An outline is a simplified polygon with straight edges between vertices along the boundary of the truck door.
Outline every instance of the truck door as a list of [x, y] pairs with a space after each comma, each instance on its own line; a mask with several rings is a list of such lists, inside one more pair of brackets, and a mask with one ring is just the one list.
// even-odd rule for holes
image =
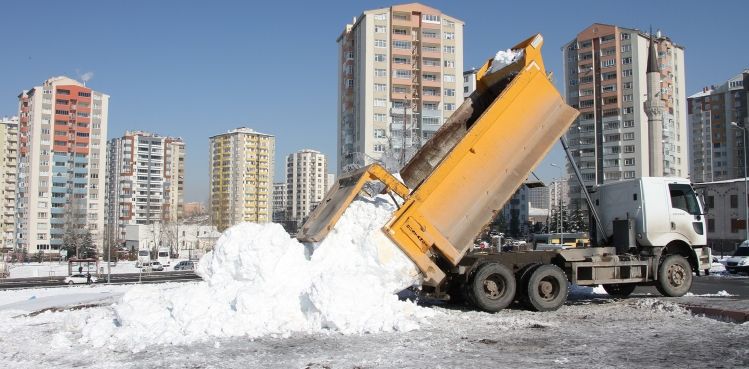
[[699, 203], [696, 195], [690, 184], [669, 183], [669, 188], [671, 204], [670, 214], [671, 232], [675, 232], [684, 236], [688, 241], [690, 245], [702, 245], [706, 244], [704, 221]]

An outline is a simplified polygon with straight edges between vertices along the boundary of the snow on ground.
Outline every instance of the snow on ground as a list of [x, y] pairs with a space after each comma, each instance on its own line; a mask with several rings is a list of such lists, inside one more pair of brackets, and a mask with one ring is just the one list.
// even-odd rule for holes
[[351, 204], [330, 234], [320, 244], [305, 246], [289, 236], [279, 224], [242, 224], [227, 230], [217, 243], [213, 252], [206, 255], [199, 264], [198, 273], [204, 278], [203, 282], [165, 287], [155, 285], [134, 287], [126, 292], [116, 304], [97, 315], [78, 320], [56, 335], [59, 344], [72, 342], [106, 348], [123, 347], [137, 352], [155, 344], [188, 344], [213, 338], [242, 336], [252, 338], [271, 335], [288, 336], [297, 332], [337, 332], [352, 334], [387, 331], [407, 331], [415, 329], [435, 311], [420, 307], [413, 302], [399, 300], [395, 293], [416, 284], [418, 272], [415, 265], [379, 230], [396, 208], [387, 197], [378, 197], [371, 200], [359, 200]]
[[[494, 314], [464, 310], [453, 306], [423, 307], [435, 312], [417, 330], [346, 335], [332, 331], [296, 332], [286, 336], [240, 337], [215, 338], [187, 345], [148, 345], [137, 353], [123, 345], [95, 348], [92, 343], [80, 343], [73, 332], [85, 328], [89, 322], [112, 316], [107, 308], [101, 307], [63, 312], [46, 312], [33, 317], [10, 317], [0, 310], [0, 367], [15, 368], [51, 367], [116, 368], [156, 367], [161, 368], [402, 368], [563, 367], [748, 367], [749, 350], [737, 343], [749, 340], [749, 325], [728, 323], [691, 315], [673, 302], [647, 298], [624, 300], [606, 299], [591, 303], [586, 300], [573, 300], [555, 312], [540, 313], [511, 309]], [[157, 331], [164, 328], [156, 322], [150, 329]]]
[[737, 296], [732, 294], [731, 294], [724, 290], [721, 290], [716, 293], [700, 294], [694, 294], [690, 292], [689, 292], [683, 296], [687, 297], [726, 297]]
[[16, 314], [27, 313], [38, 311], [52, 307], [64, 307], [108, 300], [114, 303], [113, 299], [123, 295], [125, 291], [131, 288], [131, 285], [91, 285], [89, 286], [68, 286], [56, 288], [40, 288], [7, 290], [1, 292], [0, 307], [0, 311], [11, 311]]

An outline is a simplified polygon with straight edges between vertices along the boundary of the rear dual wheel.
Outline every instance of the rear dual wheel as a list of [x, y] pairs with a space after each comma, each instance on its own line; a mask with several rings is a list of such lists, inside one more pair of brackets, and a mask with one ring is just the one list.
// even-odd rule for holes
[[496, 312], [509, 306], [514, 299], [516, 291], [516, 281], [513, 272], [506, 266], [496, 263], [487, 263], [479, 268], [466, 286], [466, 296], [471, 304], [480, 309], [489, 312]]
[[566, 275], [557, 265], [546, 264], [540, 265], [526, 271], [521, 279], [521, 285], [524, 290], [522, 301], [527, 308], [536, 311], [551, 311], [556, 310], [566, 302], [569, 288], [569, 284]]

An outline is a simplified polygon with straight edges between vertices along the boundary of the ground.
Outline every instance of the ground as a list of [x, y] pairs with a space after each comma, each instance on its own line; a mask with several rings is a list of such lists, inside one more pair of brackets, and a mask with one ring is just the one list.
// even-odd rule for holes
[[[658, 299], [642, 294], [626, 300], [611, 299], [590, 288], [575, 289], [568, 304], [556, 312], [538, 313], [512, 309], [493, 314], [471, 311], [448, 305], [430, 305], [435, 314], [413, 331], [355, 335], [344, 335], [334, 332], [310, 334], [292, 334], [287, 337], [235, 338], [210, 339], [188, 345], [154, 345], [135, 353], [125, 346], [94, 348], [89, 344], [79, 344], [73, 332], [62, 339], [54, 333], [62, 331], [74, 332], [82, 318], [108, 312], [108, 305], [128, 287], [97, 286], [63, 288], [69, 293], [61, 295], [58, 289], [0, 291], [0, 368], [64, 367], [127, 368], [156, 367], [187, 368], [307, 368], [407, 368], [561, 367], [749, 367], [749, 349], [743, 344], [749, 337], [749, 323], [735, 324], [692, 315], [678, 305], [679, 299]], [[60, 305], [69, 306], [79, 295], [81, 309], [58, 312], [52, 310], [33, 315], [37, 311]]]

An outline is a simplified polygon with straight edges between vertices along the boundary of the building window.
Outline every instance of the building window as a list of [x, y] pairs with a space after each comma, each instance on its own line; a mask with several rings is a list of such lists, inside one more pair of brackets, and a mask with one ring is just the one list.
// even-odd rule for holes
[[374, 58], [376, 62], [385, 62], [386, 60], [386, 55], [384, 54], [375, 54], [375, 56]]
[[436, 15], [423, 14], [422, 17], [422, 21], [426, 23], [430, 23], [439, 24], [441, 23], [440, 18], [440, 16]]
[[455, 68], [454, 61], [450, 60], [444, 60], [444, 67], [449, 68]]
[[395, 56], [394, 58], [393, 56], [393, 63], [396, 64], [407, 64], [409, 63], [409, 59], [406, 57], [399, 56]]
[[394, 41], [393, 42], [393, 48], [400, 49], [410, 49], [411, 47], [411, 42], [408, 41], [396, 40]]
[[455, 82], [455, 75], [451, 74], [444, 74], [443, 77], [443, 81], [446, 82]]
[[630, 179], [635, 178], [635, 171], [625, 171], [623, 177], [626, 179]]
[[452, 32], [444, 32], [443, 35], [445, 39], [451, 40], [455, 38], [455, 34]]
[[635, 164], [635, 159], [633, 158], [625, 158], [624, 161], [624, 166], [634, 166]]
[[395, 70], [394, 72], [394, 76], [395, 78], [404, 79], [410, 79], [412, 75], [411, 71], [409, 70]]
[[616, 90], [616, 85], [612, 84], [613, 85], [607, 85], [602, 87], [602, 91], [605, 92], [615, 92]]
[[374, 17], [375, 20], [386, 20], [387, 18], [387, 13], [378, 13], [380, 14], [375, 14]]
[[346, 82], [346, 88], [350, 88], [349, 89], [354, 87], [354, 80], [352, 79], [347, 79]]
[[601, 67], [610, 67], [615, 65], [615, 61], [614, 59], [611, 59], [607, 60], [601, 61]]
[[621, 51], [622, 53], [627, 52], [631, 52], [631, 45], [627, 44], [629, 45], [622, 45], [621, 47]]
[[376, 98], [374, 100], [374, 106], [377, 107], [386, 107], [387, 105], [386, 99]]
[[622, 71], [622, 75], [623, 77], [627, 77], [632, 76], [632, 70], [630, 69], [626, 69]]
[[381, 144], [375, 144], [373, 148], [373, 151], [376, 152], [384, 152], [385, 150], [385, 145]]
[[374, 28], [374, 32], [377, 33], [386, 33], [386, 27], [384, 26], [375, 26]]
[[633, 101], [633, 95], [631, 94], [626, 94], [628, 95], [623, 95], [623, 101]]
[[455, 46], [450, 46], [447, 45], [443, 46], [443, 52], [446, 53], [452, 54], [455, 53]]
[[632, 58], [630, 57], [625, 57], [623, 58], [622, 59], [622, 64], [631, 64], [632, 62]]
[[377, 91], [383, 91], [381, 92], [387, 91], [387, 87], [386, 84], [376, 84], [378, 83], [374, 84], [374, 90]]
[[444, 95], [447, 96], [455, 96], [455, 89], [445, 89], [444, 91]]
[[623, 84], [623, 89], [632, 89], [632, 84], [633, 86], [632, 82], [626, 82], [624, 83]]
[[449, 111], [455, 110], [455, 104], [451, 103], [445, 103], [444, 106], [444, 110], [451, 110]]
[[385, 48], [387, 47], [387, 43], [386, 40], [381, 40], [378, 39], [374, 40], [374, 46], [377, 47], [381, 48]]
[[632, 107], [627, 107], [623, 108], [623, 113], [626, 114], [632, 114], [634, 112], [634, 108]]
[[622, 41], [623, 40], [629, 40], [630, 38], [630, 34], [628, 33], [621, 33], [620, 37]]
[[626, 140], [633, 140], [635, 139], [635, 135], [634, 132], [625, 132], [623, 135], [623, 139]]
[[424, 38], [439, 38], [439, 36], [438, 32], [430, 30], [424, 30], [423, 33]]
[[404, 35], [408, 35], [408, 30], [399, 28], [393, 28], [393, 34]]
[[387, 73], [386, 69], [375, 69], [375, 76], [378, 77], [387, 77]]
[[384, 129], [374, 129], [374, 137], [377, 138], [386, 138], [386, 133]]
[[634, 120], [625, 120], [623, 123], [623, 127], [626, 128], [630, 128], [634, 127]]

